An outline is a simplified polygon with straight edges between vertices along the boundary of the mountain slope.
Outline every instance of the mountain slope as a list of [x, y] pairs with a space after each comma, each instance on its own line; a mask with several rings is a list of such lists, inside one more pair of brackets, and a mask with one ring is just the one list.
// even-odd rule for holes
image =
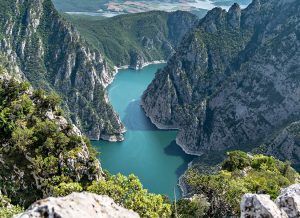
[[280, 161], [272, 157], [261, 155], [252, 155], [239, 151], [231, 151], [233, 152], [228, 152], [227, 157], [220, 165], [218, 170], [214, 174], [200, 173], [197, 169], [191, 168], [186, 172], [182, 178], [185, 181], [189, 188], [189, 196], [194, 194], [203, 195], [210, 204], [205, 217], [211, 217], [215, 218], [222, 217], [240, 217], [240, 204], [242, 196], [247, 193], [258, 193], [269, 194], [274, 199], [279, 196], [281, 189], [293, 184], [299, 182], [299, 175], [288, 163]]
[[79, 31], [87, 40], [91, 44], [97, 49], [99, 49], [107, 58], [111, 60], [114, 65], [119, 66], [128, 65], [132, 68], [138, 69], [143, 67], [146, 62], [161, 60], [166, 60], [174, 53], [174, 49], [178, 46], [181, 40], [188, 30], [192, 28], [198, 19], [196, 16], [186, 12], [179, 11], [170, 13], [161, 11], [152, 11], [150, 12], [122, 15], [111, 18], [101, 19], [97, 20], [88, 16], [65, 15], [66, 19], [73, 23]]
[[26, 78], [35, 88], [40, 87], [50, 90], [54, 90], [62, 97], [64, 109], [68, 112], [69, 118], [90, 137], [94, 139], [104, 138], [102, 139], [121, 140], [124, 129], [118, 117], [114, 112], [106, 97], [105, 86], [111, 82], [115, 72], [109, 68], [102, 55], [97, 51], [90, 48], [81, 38], [76, 30], [59, 16], [50, 0], [29, 0], [21, 1], [17, 0], [9, 1], [2, 0], [0, 3], [0, 50], [8, 57], [11, 62], [17, 65], [12, 67]]
[[66, 119], [62, 116], [58, 106], [59, 102], [59, 98], [55, 95], [45, 95], [42, 90], [33, 91], [27, 82], [20, 82], [10, 77], [8, 73], [0, 65], [0, 171], [0, 192], [10, 197], [14, 203], [25, 205], [29, 204], [36, 200], [46, 196], [53, 195], [54, 187], [64, 182], [69, 183], [79, 182], [83, 184], [101, 179], [103, 174], [95, 153], [87, 139], [83, 137], [81, 133], [77, 127], [68, 123]]
[[19, 81], [12, 77], [12, 73], [2, 67], [0, 57], [0, 217], [12, 217], [13, 213], [21, 212], [21, 207], [26, 207], [38, 199], [53, 196], [66, 196], [73, 192], [87, 191], [111, 197], [120, 205], [128, 209], [132, 209], [144, 217], [170, 217], [172, 210], [170, 202], [162, 195], [150, 193], [144, 188], [137, 177], [131, 174], [127, 177], [120, 174], [110, 175], [107, 171], [103, 174], [96, 152], [92, 147], [88, 139], [83, 136], [78, 128], [67, 121], [62, 115], [62, 111], [59, 106], [59, 98], [56, 94], [46, 95], [44, 91], [40, 89], [33, 91], [28, 82]]
[[170, 128], [179, 128], [177, 142], [189, 153], [200, 154], [208, 150], [222, 150], [231, 148], [252, 149], [249, 145], [257, 146], [270, 140], [283, 128], [292, 122], [300, 119], [300, 104], [298, 74], [300, 70], [298, 63], [300, 58], [299, 43], [300, 2], [295, 1], [255, 0], [243, 11], [235, 3], [228, 12], [217, 8], [209, 12], [207, 16], [200, 21], [199, 26], [184, 39], [181, 46], [165, 68], [157, 73], [156, 77], [143, 96], [143, 106], [147, 114], [158, 126]]

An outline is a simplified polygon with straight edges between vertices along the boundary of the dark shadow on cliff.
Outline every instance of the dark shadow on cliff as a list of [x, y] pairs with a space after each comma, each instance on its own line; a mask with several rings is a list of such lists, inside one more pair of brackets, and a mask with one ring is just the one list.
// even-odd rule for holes
[[123, 121], [123, 122], [128, 130], [136, 130], [153, 131], [158, 130], [155, 125], [151, 123], [150, 119], [147, 117], [146, 116], [140, 104], [141, 104], [141, 101], [140, 100], [137, 100], [130, 102], [127, 107], [125, 113], [125, 117]]
[[172, 156], [178, 156], [182, 158], [184, 162], [183, 164], [179, 166], [176, 170], [176, 174], [178, 178], [186, 171], [188, 167], [188, 163], [190, 163], [196, 156], [186, 154], [181, 148], [179, 145], [177, 145], [175, 140], [174, 139], [164, 150], [165, 154]]

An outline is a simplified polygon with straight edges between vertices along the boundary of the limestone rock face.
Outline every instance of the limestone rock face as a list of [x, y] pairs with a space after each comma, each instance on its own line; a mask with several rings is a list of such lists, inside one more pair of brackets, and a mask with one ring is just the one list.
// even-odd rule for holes
[[294, 184], [282, 190], [280, 194], [277, 198], [275, 202], [271, 200], [269, 195], [257, 194], [246, 194], [242, 197], [241, 206], [241, 218], [253, 218], [259, 217], [282, 218], [295, 218], [300, 216], [300, 184]]
[[300, 45], [299, 35], [300, 27], [300, 2], [293, 0], [288, 1], [266, 0], [254, 0], [246, 9], [242, 10], [235, 3], [228, 12], [219, 8], [213, 9], [199, 22], [198, 26], [187, 34], [174, 55], [169, 61], [166, 67], [158, 72], [154, 80], [143, 94], [142, 103], [145, 112], [158, 127], [171, 128], [178, 128], [177, 143], [188, 153], [200, 155], [208, 151], [216, 151], [251, 146], [255, 147], [268, 142], [283, 129], [292, 123], [300, 120], [299, 76]]
[[282, 190], [281, 194], [279, 196], [276, 200], [276, 205], [277, 203], [278, 207], [285, 211], [285, 212], [288, 216], [289, 217], [293, 218], [300, 217], [300, 184], [296, 184]]
[[80, 36], [75, 28], [62, 19], [50, 0], [14, 0], [6, 2], [1, 6], [0, 11], [1, 16], [0, 23], [0, 52], [7, 56], [10, 62], [14, 64], [11, 68], [16, 71], [31, 83], [34, 88], [41, 88], [57, 92], [62, 98], [64, 108], [69, 119], [77, 126], [88, 136], [93, 139], [110, 138], [107, 136], [115, 136], [119, 141], [123, 139], [124, 128], [118, 116], [113, 110], [106, 98], [105, 88], [113, 79], [115, 71], [109, 67], [102, 54], [95, 50], [90, 48], [87, 44]]
[[73, 193], [65, 197], [55, 198], [51, 197], [43, 200], [40, 200], [31, 205], [24, 213], [14, 216], [14, 218], [40, 218], [49, 217], [72, 218], [93, 218], [97, 217], [108, 218], [137, 218], [140, 216], [138, 214], [130, 210], [128, 210], [116, 204], [112, 199], [107, 196], [102, 196], [90, 193], [84, 192], [82, 193]]
[[281, 211], [273, 201], [271, 200], [269, 195], [246, 194], [245, 194], [242, 199], [241, 206], [241, 218], [269, 217], [272, 218], [286, 218], [288, 217], [285, 212]]

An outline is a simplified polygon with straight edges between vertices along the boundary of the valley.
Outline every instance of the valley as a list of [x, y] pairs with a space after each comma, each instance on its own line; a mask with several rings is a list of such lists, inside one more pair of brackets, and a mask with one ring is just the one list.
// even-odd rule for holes
[[299, 168], [300, 164], [300, 78], [300, 30], [300, 1], [256, 0], [241, 0], [236, 3], [230, 0], [164, 0], [160, 1], [84, 0], [0, 0], [0, 217], [9, 218], [26, 216], [76, 218], [85, 212], [89, 218], [105, 215], [109, 217], [200, 217], [251, 217], [294, 218], [300, 211], [294, 202], [300, 202]]
[[154, 61], [167, 60], [170, 58], [186, 33], [199, 21], [198, 17], [190, 13], [181, 11], [172, 12], [156, 11], [142, 13], [121, 15], [111, 18], [104, 19], [100, 17], [88, 16], [69, 15], [63, 14], [64, 18], [75, 26], [89, 44], [100, 52], [106, 57], [111, 68], [115, 67], [127, 66], [133, 69], [141, 69], [146, 63]]

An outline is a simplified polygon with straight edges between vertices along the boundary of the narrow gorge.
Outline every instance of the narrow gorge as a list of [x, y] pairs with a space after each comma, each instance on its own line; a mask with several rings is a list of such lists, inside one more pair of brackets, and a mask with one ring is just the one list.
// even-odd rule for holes
[[187, 168], [188, 163], [193, 159], [194, 156], [186, 155], [175, 142], [177, 131], [166, 131], [157, 129], [145, 115], [140, 102], [141, 95], [154, 77], [156, 71], [164, 66], [164, 64], [150, 65], [138, 71], [129, 69], [121, 70], [113, 82], [108, 88], [108, 93], [109, 99], [117, 113], [118, 113], [126, 129], [125, 140], [121, 142], [114, 143], [101, 141], [91, 141], [95, 148], [101, 153], [100, 157], [103, 168], [108, 170], [114, 174], [120, 173], [127, 175], [133, 173], [138, 176], [145, 188], [152, 192], [167, 195], [170, 199], [179, 198], [181, 194], [177, 184], [179, 178]]
[[[123, 14], [109, 18], [98, 15], [113, 12], [111, 6], [140, 8], [143, 4], [164, 6], [174, 4], [182, 5], [183, 1], [123, 1], [95, 0], [85, 7], [82, 0], [67, 1], [37, 0], [0, 0], [0, 217], [81, 217], [84, 213], [88, 217], [104, 216], [111, 217], [260, 217], [298, 217], [300, 209], [294, 208], [300, 195], [300, 176], [298, 172], [300, 168], [300, 78], [300, 2], [296, 0], [253, 0], [248, 6], [221, 0], [195, 1], [187, 4], [222, 5], [207, 12], [203, 9], [200, 14], [189, 13], [199, 8], [179, 8], [186, 11], [152, 11]], [[85, 8], [97, 4], [104, 7], [110, 6], [110, 11], [89, 11], [94, 17], [81, 14], [65, 13], [56, 9], [63, 6]], [[248, 0], [239, 0], [243, 4], [249, 4]]]

